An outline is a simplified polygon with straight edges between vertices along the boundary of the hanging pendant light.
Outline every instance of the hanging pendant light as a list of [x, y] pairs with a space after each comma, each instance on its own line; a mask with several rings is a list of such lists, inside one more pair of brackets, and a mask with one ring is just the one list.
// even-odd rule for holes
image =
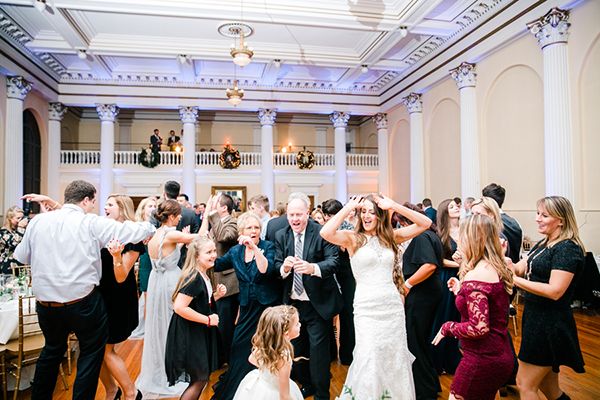
[[231, 89], [228, 88], [226, 91], [226, 95], [228, 99], [228, 103], [229, 103], [235, 107], [236, 106], [240, 104], [244, 95], [244, 90], [239, 88], [238, 85], [238, 81], [236, 78], [233, 83], [233, 88]]
[[244, 33], [242, 29], [238, 29], [239, 35], [239, 41], [238, 46], [232, 46], [230, 53], [233, 58], [233, 62], [240, 67], [244, 67], [250, 63], [251, 59], [254, 54], [251, 48], [248, 47], [244, 41]]

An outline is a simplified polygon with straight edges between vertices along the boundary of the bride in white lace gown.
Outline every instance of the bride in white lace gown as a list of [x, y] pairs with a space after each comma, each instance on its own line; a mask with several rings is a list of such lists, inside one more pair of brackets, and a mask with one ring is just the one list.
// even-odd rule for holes
[[179, 397], [187, 387], [187, 383], [183, 382], [170, 387], [168, 384], [165, 367], [165, 352], [168, 328], [173, 313], [172, 296], [180, 276], [181, 271], [177, 265], [180, 257], [180, 249], [183, 243], [189, 243], [198, 235], [176, 231], [175, 229], [181, 217], [181, 208], [175, 200], [166, 200], [161, 203], [156, 211], [156, 219], [162, 224], [148, 244], [149, 253], [152, 265], [152, 269], [148, 283], [145, 332], [140, 373], [136, 382], [136, 386], [141, 392], [144, 399], [153, 399], [167, 397]]
[[[432, 222], [427, 217], [400, 205], [389, 198], [375, 195], [371, 195], [364, 197], [353, 197], [342, 210], [328, 221], [321, 231], [321, 236], [328, 241], [347, 248], [351, 257], [351, 264], [356, 283], [354, 302], [354, 318], [356, 341], [353, 357], [340, 398], [345, 399], [376, 400], [385, 395], [394, 400], [403, 400], [416, 399], [412, 371], [413, 355], [408, 351], [403, 300], [398, 288], [402, 280], [398, 260], [400, 256], [397, 244], [416, 236], [426, 230]], [[355, 232], [337, 230], [350, 211], [356, 208], [359, 212], [359, 218]], [[396, 229], [392, 229], [388, 212], [397, 212], [414, 222], [412, 226]]]

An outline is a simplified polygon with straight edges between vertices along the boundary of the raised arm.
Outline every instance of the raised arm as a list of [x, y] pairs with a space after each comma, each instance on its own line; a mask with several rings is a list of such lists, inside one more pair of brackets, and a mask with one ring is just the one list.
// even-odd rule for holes
[[414, 223], [413, 225], [408, 226], [396, 229], [394, 229], [394, 238], [397, 244], [417, 236], [426, 230], [431, 226], [432, 221], [425, 215], [410, 209], [399, 204], [393, 200], [385, 196], [380, 195], [378, 196], [374, 196], [376, 202], [379, 207], [385, 210], [389, 210], [391, 212], [397, 212]]
[[363, 198], [355, 196], [351, 198], [341, 210], [329, 219], [325, 225], [321, 228], [320, 233], [321, 237], [330, 243], [349, 249], [350, 254], [351, 256], [356, 244], [355, 233], [351, 231], [340, 231], [338, 229], [342, 223], [352, 210], [359, 208], [362, 204]]
[[468, 320], [460, 323], [449, 321], [444, 323], [441, 328], [441, 334], [444, 336], [452, 336], [458, 338], [468, 338], [472, 339], [481, 338], [487, 335], [490, 331], [489, 312], [489, 304], [487, 295], [480, 290], [474, 289], [468, 294], [467, 298]]

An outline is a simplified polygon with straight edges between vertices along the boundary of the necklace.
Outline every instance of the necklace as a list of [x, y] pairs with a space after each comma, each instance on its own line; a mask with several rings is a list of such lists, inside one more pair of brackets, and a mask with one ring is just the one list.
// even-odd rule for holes
[[532, 267], [534, 260], [544, 253], [547, 248], [545, 244], [543, 246], [537, 247], [533, 255], [527, 259], [527, 267], [526, 280], [530, 280], [531, 273], [532, 271]]

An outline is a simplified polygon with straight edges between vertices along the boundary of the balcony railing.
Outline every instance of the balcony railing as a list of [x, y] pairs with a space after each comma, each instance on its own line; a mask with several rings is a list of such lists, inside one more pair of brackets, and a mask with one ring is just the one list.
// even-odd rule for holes
[[[62, 150], [60, 158], [61, 166], [88, 166], [100, 164], [100, 150]], [[373, 154], [346, 154], [347, 168], [374, 169], [378, 167], [378, 156]], [[114, 151], [114, 165], [122, 167], [139, 165], [139, 151]], [[220, 152], [195, 152], [195, 166], [200, 167], [218, 167]], [[297, 166], [295, 153], [274, 153], [273, 158], [274, 167], [285, 168]], [[174, 152], [160, 152], [160, 166], [178, 166], [182, 164], [183, 154]], [[256, 152], [240, 152], [241, 166], [252, 167], [261, 167], [261, 154]], [[335, 154], [323, 154], [315, 153], [315, 168], [328, 169], [335, 167]]]

